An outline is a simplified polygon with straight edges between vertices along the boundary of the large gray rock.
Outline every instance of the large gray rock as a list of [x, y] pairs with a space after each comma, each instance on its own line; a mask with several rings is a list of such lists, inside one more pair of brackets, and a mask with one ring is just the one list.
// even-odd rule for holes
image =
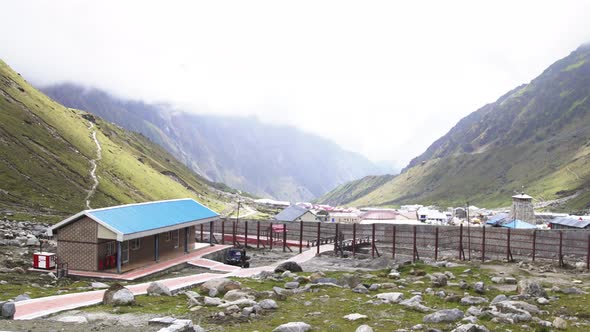
[[293, 281], [291, 282], [289, 282], [285, 283], [285, 288], [288, 289], [295, 289], [299, 287], [299, 282]]
[[368, 318], [367, 316], [362, 314], [356, 313], [351, 313], [353, 314], [349, 314], [342, 317], [345, 319], [351, 321], [355, 321], [360, 319], [364, 319]]
[[92, 288], [97, 289], [102, 289], [110, 287], [108, 286], [110, 285], [100, 282], [92, 282], [91, 285]]
[[278, 305], [277, 304], [274, 300], [270, 299], [267, 299], [260, 301], [258, 304], [261, 308], [267, 310], [271, 310], [278, 309]]
[[124, 305], [130, 305], [135, 303], [134, 296], [132, 292], [118, 283], [114, 284], [106, 290], [103, 296], [103, 304], [108, 305], [113, 305], [117, 306]]
[[11, 301], [7, 302], [4, 302], [2, 305], [1, 310], [1, 314], [3, 318], [8, 319], [13, 319], [16, 311], [15, 303]]
[[216, 289], [218, 293], [225, 293], [231, 290], [237, 289], [241, 289], [241, 285], [239, 282], [235, 281], [225, 278], [216, 279], [210, 280], [202, 284], [200, 288], [203, 293], [209, 294], [211, 289]]
[[410, 309], [421, 312], [427, 312], [432, 311], [432, 309], [421, 304], [422, 300], [422, 296], [420, 295], [416, 295], [411, 298], [400, 302], [399, 304], [409, 309]]
[[433, 273], [430, 278], [431, 279], [431, 283], [433, 287], [443, 287], [447, 285], [447, 277], [444, 273], [440, 273], [436, 272], [438, 273]]
[[368, 325], [362, 325], [358, 327], [355, 331], [356, 332], [373, 332], [373, 329]]
[[507, 296], [503, 294], [499, 294], [493, 299], [491, 303], [494, 304], [500, 302], [509, 300]]
[[385, 302], [392, 303], [398, 303], [403, 300], [403, 296], [404, 297], [403, 293], [397, 292], [392, 292], [388, 293], [381, 293], [376, 295], [376, 299], [377, 297]]
[[523, 279], [518, 282], [517, 286], [517, 290], [520, 295], [529, 295], [533, 297], [543, 297], [548, 298], [547, 294], [543, 287], [537, 282], [529, 279]]
[[223, 299], [226, 301], [230, 302], [240, 300], [240, 299], [251, 298], [247, 293], [240, 290], [230, 290], [224, 295]]
[[222, 300], [218, 298], [214, 297], [208, 297], [207, 295], [204, 299], [204, 305], [207, 306], [218, 306], [222, 304]]
[[454, 322], [459, 320], [464, 317], [464, 313], [460, 310], [455, 308], [456, 309], [446, 309], [440, 310], [428, 315], [424, 316], [423, 321], [425, 323], [433, 323]]
[[468, 296], [466, 296], [462, 298], [460, 303], [464, 305], [475, 305], [485, 303], [489, 302], [488, 301], [488, 300], [482, 297]]
[[480, 281], [475, 283], [474, 282], [474, 287], [473, 287], [475, 292], [480, 294], [484, 294], [485, 292], [485, 286], [484, 282]]
[[452, 330], [452, 332], [489, 332], [489, 331], [486, 327], [482, 325], [478, 325], [471, 323], [470, 324], [466, 324], [458, 326], [456, 329]]
[[361, 280], [359, 276], [360, 275], [352, 274], [344, 274], [338, 279], [338, 284], [342, 286], [347, 286], [351, 288], [355, 288], [357, 285], [361, 284]]
[[161, 282], [158, 281], [150, 283], [150, 284], [147, 289], [147, 294], [153, 296], [172, 296], [172, 294], [169, 288], [164, 284]]
[[303, 270], [299, 264], [295, 262], [291, 261], [287, 261], [282, 263], [275, 268], [274, 272], [281, 273], [286, 272], [284, 271], [297, 272], [303, 272]]
[[308, 324], [303, 322], [288, 322], [290, 323], [283, 324], [277, 327], [272, 331], [274, 332], [305, 332], [310, 331], [312, 327]]
[[14, 300], [14, 302], [17, 302], [29, 300], [32, 298], [27, 294], [20, 294], [22, 295], [18, 295]]

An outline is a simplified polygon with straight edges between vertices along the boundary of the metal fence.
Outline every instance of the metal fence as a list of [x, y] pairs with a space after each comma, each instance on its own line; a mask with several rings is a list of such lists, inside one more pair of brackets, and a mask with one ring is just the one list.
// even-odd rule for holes
[[319, 245], [333, 243], [336, 251], [343, 252], [342, 248], [346, 247], [348, 253], [354, 256], [359, 253], [360, 247], [365, 246], [363, 252], [373, 257], [387, 255], [393, 258], [404, 256], [415, 260], [423, 258], [437, 259], [444, 257], [453, 257], [463, 260], [494, 260], [503, 259], [510, 261], [517, 259], [526, 261], [549, 260], [562, 266], [566, 263], [586, 262], [586, 269], [590, 269], [590, 230], [552, 230], [514, 229], [490, 227], [441, 226], [433, 225], [351, 224], [307, 222], [283, 223], [267, 220], [222, 219], [213, 224], [213, 230], [208, 223], [197, 228], [197, 241], [208, 242], [211, 230], [215, 243], [241, 245], [246, 244], [260, 248], [281, 248], [286, 251], [301, 251], [305, 248], [316, 247], [319, 255]]

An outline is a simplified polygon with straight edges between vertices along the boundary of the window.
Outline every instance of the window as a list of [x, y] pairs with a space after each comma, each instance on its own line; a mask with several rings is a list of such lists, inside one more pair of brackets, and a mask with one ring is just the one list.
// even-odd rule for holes
[[130, 244], [131, 250], [136, 250], [140, 249], [140, 244], [141, 246], [140, 239], [138, 238], [136, 239], [130, 240]]
[[112, 256], [116, 254], [116, 243], [115, 241], [111, 241], [106, 243], [106, 256]]
[[171, 240], [172, 238], [172, 233], [174, 232], [170, 231], [166, 233], [166, 239], [165, 239], [167, 242]]

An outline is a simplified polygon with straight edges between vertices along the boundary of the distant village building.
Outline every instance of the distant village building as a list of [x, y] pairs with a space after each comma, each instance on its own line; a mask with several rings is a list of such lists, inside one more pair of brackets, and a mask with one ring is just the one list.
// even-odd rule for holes
[[581, 217], [569, 216], [568, 217], [564, 217], [553, 220], [549, 223], [549, 227], [554, 230], [565, 229], [590, 229], [590, 220]]
[[534, 225], [536, 222], [532, 200], [532, 197], [524, 193], [520, 193], [522, 194], [512, 196], [512, 205], [509, 219], [514, 220], [520, 220]]
[[169, 200], [125, 205], [82, 211], [60, 222], [49, 229], [49, 235], [56, 236], [57, 242], [57, 258], [60, 263], [68, 263], [68, 269], [86, 271], [113, 270], [120, 274], [122, 270], [145, 265], [163, 258], [170, 259], [187, 253], [195, 248], [195, 226], [216, 221], [220, 218], [217, 213], [192, 199]]
[[316, 215], [309, 209], [296, 205], [291, 205], [276, 215], [274, 219], [278, 221], [287, 222], [297, 222], [301, 221], [308, 222], [317, 222], [319, 221]]
[[453, 212], [455, 217], [461, 219], [466, 219], [467, 217], [467, 213], [465, 208], [461, 207], [456, 207]]
[[361, 221], [360, 217], [357, 213], [351, 212], [331, 212], [329, 215], [329, 220], [330, 222], [339, 223], [347, 223], [349, 224], [354, 223], [358, 223]]

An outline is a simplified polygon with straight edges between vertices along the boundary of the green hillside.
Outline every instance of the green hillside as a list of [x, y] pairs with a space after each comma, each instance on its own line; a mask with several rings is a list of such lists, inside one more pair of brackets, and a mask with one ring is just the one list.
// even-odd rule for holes
[[228, 201], [227, 194], [215, 188], [230, 189], [221, 185], [208, 182], [191, 171], [156, 144], [152, 143], [141, 135], [123, 129], [83, 111], [67, 108], [55, 102], [34, 88], [0, 60], [0, 214], [14, 214], [14, 218], [30, 218], [53, 221], [86, 208], [86, 199], [94, 183], [90, 173], [92, 167], [91, 160], [97, 159], [97, 146], [92, 136], [94, 131], [102, 149], [102, 159], [97, 162], [96, 173], [99, 185], [89, 199], [92, 209], [117, 204], [186, 197], [192, 197], [220, 212], [225, 209]]
[[[556, 62], [530, 83], [516, 88], [494, 102], [483, 107], [463, 119], [445, 135], [432, 144], [423, 154], [412, 160], [399, 176], [388, 180], [362, 196], [351, 195], [344, 185], [322, 197], [319, 201], [340, 200], [341, 204], [393, 206], [410, 203], [433, 204], [444, 206], [464, 204], [468, 200], [478, 206], [496, 207], [508, 205], [512, 194], [525, 186], [525, 190], [539, 202], [567, 198], [563, 201], [549, 207], [558, 210], [575, 211], [590, 208], [590, 169], [587, 165], [590, 157], [590, 45], [584, 45], [565, 58]], [[354, 184], [355, 188], [372, 187], [376, 179], [371, 178]]]

